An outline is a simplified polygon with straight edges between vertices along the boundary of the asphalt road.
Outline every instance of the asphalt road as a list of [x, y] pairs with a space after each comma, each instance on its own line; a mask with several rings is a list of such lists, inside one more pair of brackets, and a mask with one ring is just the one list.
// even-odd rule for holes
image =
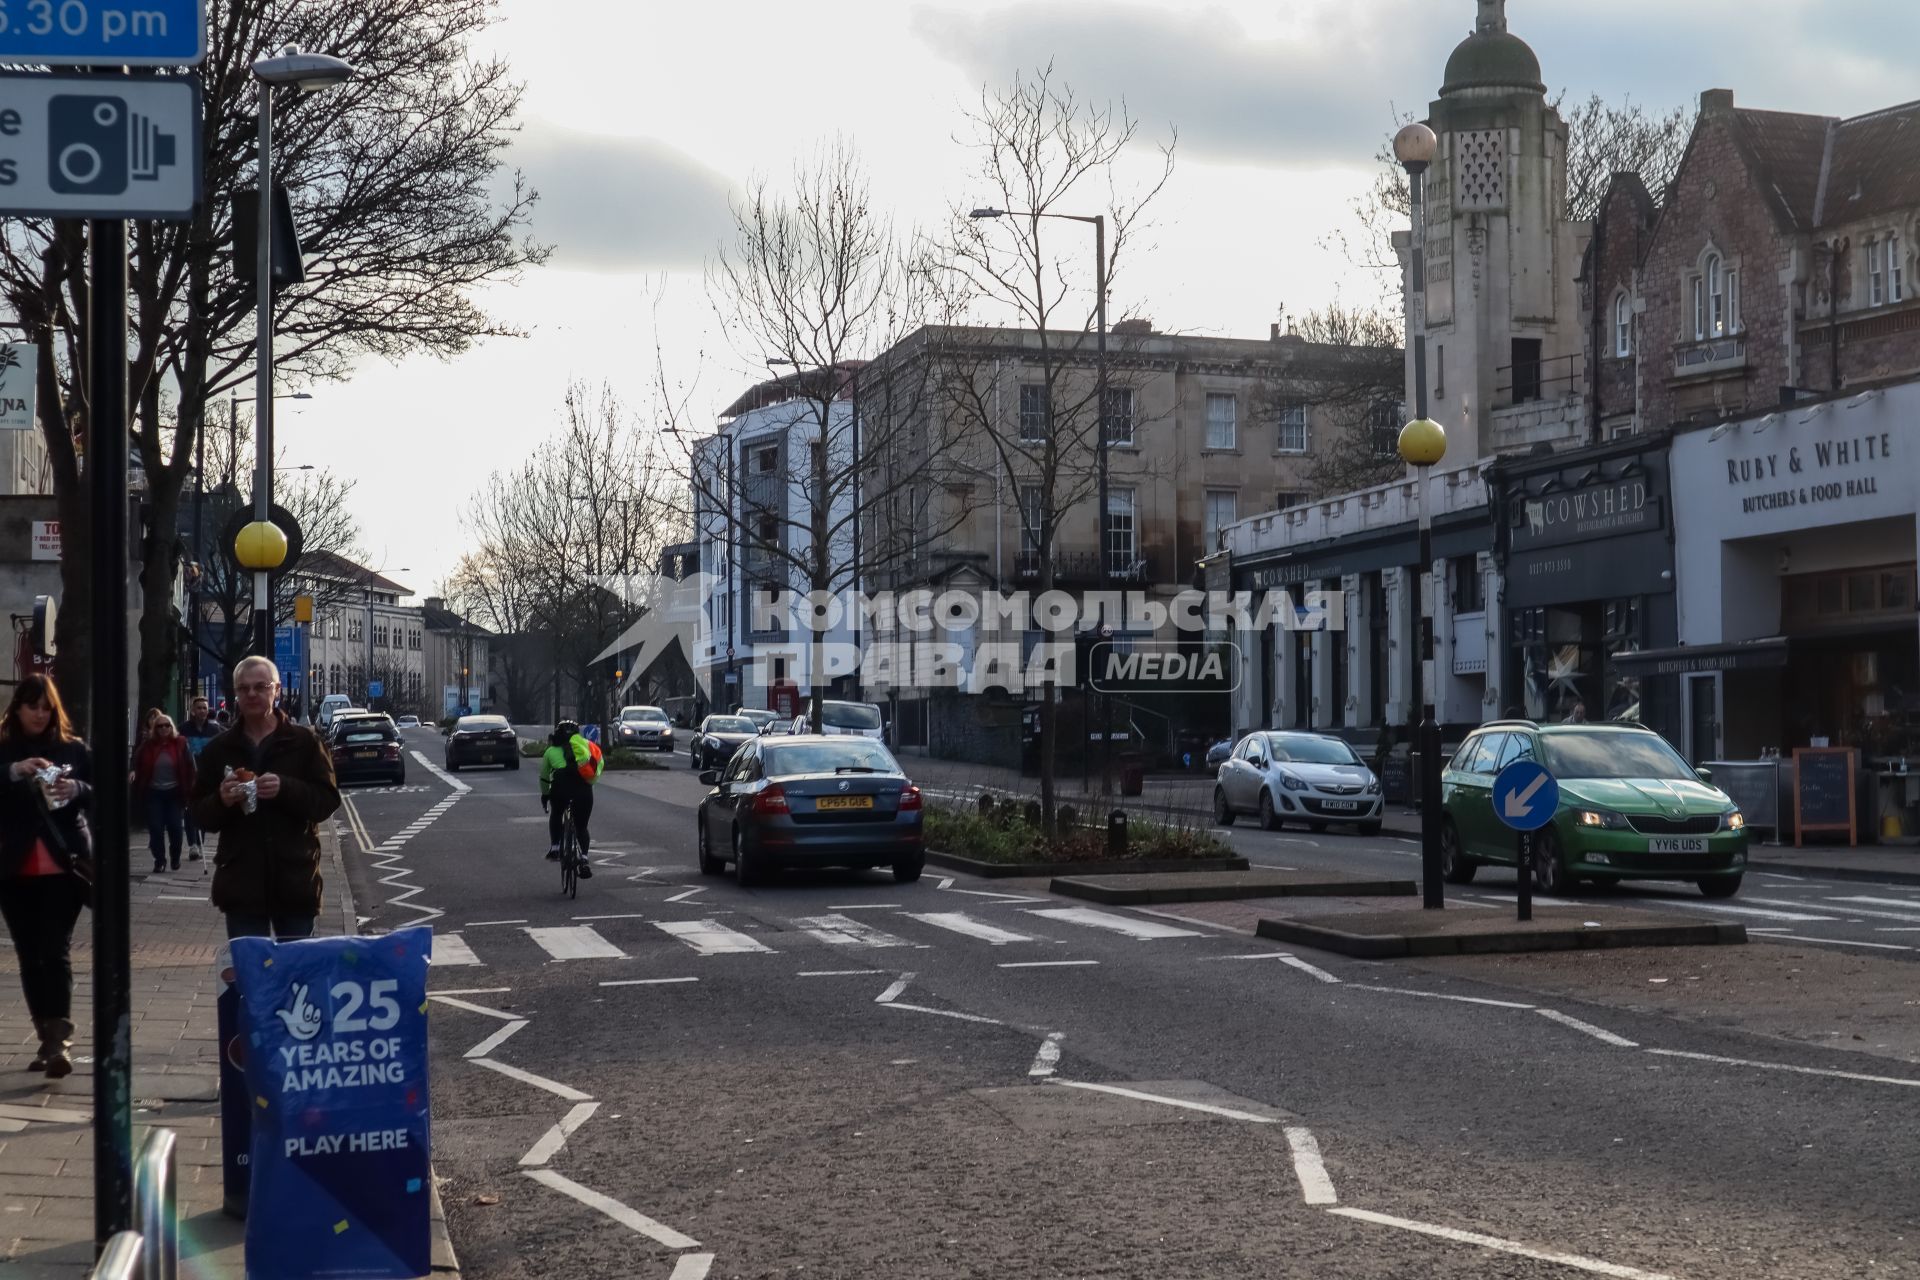
[[[1920, 1067], [1458, 978], [1299, 952], [1190, 920], [1081, 903], [935, 871], [905, 887], [885, 873], [791, 873], [750, 892], [695, 870], [693, 814], [701, 789], [689, 770], [608, 776], [593, 815], [597, 873], [571, 902], [559, 896], [530, 770], [436, 776], [440, 739], [420, 733], [408, 790], [357, 789], [345, 814], [347, 859], [365, 930], [433, 924], [434, 1158], [467, 1277], [881, 1277], [1839, 1277], [1920, 1275]], [[1394, 842], [1235, 833], [1256, 862], [1412, 872], [1409, 850]], [[1627, 897], [1701, 904], [1660, 888]], [[1815, 889], [1766, 891], [1797, 904]]]

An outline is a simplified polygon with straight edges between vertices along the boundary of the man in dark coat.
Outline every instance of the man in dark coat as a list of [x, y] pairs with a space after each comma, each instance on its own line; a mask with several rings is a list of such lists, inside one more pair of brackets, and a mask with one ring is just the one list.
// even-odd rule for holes
[[[226, 916], [228, 936], [272, 936], [283, 940], [310, 937], [323, 900], [318, 825], [340, 806], [330, 752], [312, 730], [295, 724], [276, 708], [280, 676], [272, 661], [256, 656], [242, 660], [233, 676], [238, 712], [234, 727], [208, 743], [199, 757], [192, 803], [193, 815], [205, 831], [219, 835], [211, 893], [213, 902]], [[246, 811], [251, 787], [253, 812]]]

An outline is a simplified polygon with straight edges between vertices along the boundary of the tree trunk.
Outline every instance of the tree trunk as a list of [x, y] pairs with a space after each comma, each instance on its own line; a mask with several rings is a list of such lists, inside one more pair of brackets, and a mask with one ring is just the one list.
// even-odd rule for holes
[[[1057, 719], [1054, 682], [1050, 679], [1043, 684], [1039, 724], [1040, 739], [1038, 756], [1043, 832], [1050, 843], [1056, 836], [1055, 812]], [[1050, 550], [1041, 559], [1041, 580], [1037, 598], [1044, 598], [1053, 588], [1053, 573]]]
[[147, 532], [143, 540], [140, 580], [142, 596], [139, 620], [138, 707], [179, 710], [172, 705], [180, 687], [174, 671], [179, 645], [179, 623], [173, 608], [174, 567], [179, 494], [177, 486], [160, 483], [152, 485]]
[[92, 532], [89, 498], [81, 486], [63, 486], [56, 492], [56, 504], [61, 523], [61, 592], [56, 628], [55, 677], [71, 722], [90, 739], [95, 736], [91, 720], [92, 622], [93, 591], [91, 557]]

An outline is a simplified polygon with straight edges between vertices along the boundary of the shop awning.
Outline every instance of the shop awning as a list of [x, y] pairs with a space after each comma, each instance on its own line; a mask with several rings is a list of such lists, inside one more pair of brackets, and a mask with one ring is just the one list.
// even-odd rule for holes
[[1622, 672], [1644, 676], [1671, 675], [1734, 670], [1738, 671], [1782, 668], [1787, 665], [1789, 641], [1786, 637], [1778, 636], [1755, 640], [1711, 645], [1684, 646], [1616, 653], [1610, 659], [1614, 668]]

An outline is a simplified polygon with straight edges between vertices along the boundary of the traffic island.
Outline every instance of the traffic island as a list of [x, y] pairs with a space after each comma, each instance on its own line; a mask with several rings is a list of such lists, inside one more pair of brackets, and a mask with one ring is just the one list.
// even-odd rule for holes
[[1325, 905], [1331, 908], [1260, 919], [1255, 930], [1259, 936], [1361, 959], [1647, 947], [1707, 946], [1747, 942], [1745, 926], [1660, 912], [1608, 909], [1600, 919], [1578, 907], [1536, 907], [1531, 921], [1518, 921], [1508, 912], [1491, 909], [1459, 908], [1432, 911], [1410, 908], [1382, 911], [1359, 901]]
[[1413, 895], [1417, 889], [1412, 879], [1379, 879], [1317, 871], [1236, 870], [1218, 871], [1207, 870], [1165, 874], [1110, 874], [1092, 878], [1075, 874], [1051, 880], [1050, 892], [1109, 905], [1143, 905], [1306, 896], [1368, 897]]

